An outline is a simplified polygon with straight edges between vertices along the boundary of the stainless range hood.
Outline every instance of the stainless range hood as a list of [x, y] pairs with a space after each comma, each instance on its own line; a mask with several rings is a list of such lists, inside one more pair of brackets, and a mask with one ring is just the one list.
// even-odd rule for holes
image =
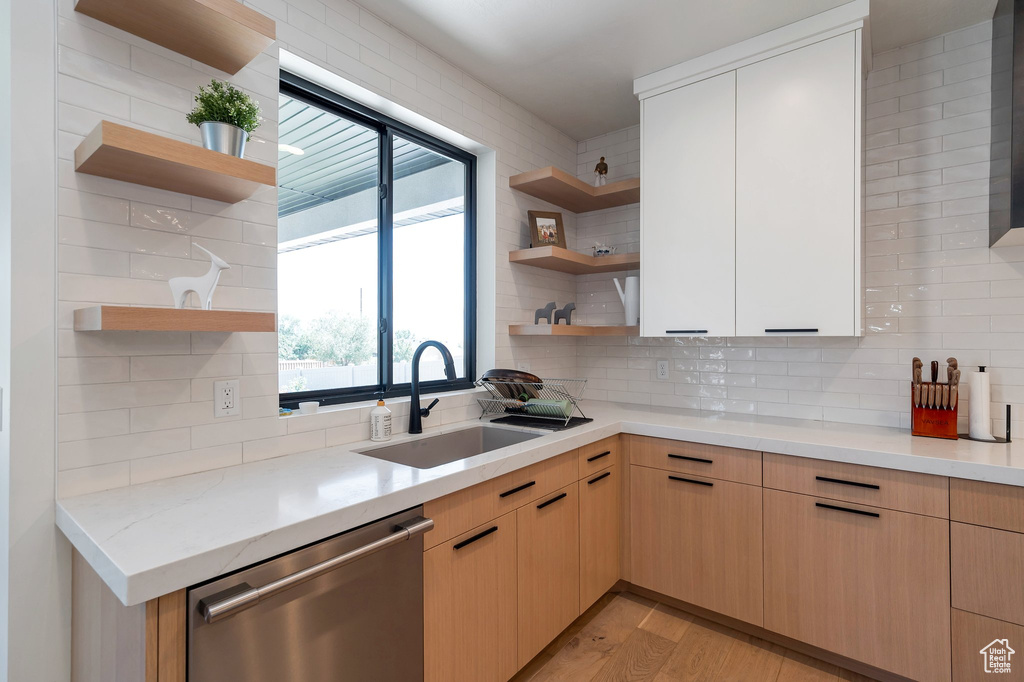
[[993, 18], [992, 63], [990, 183], [990, 246], [1024, 245], [1024, 0], [999, 0]]

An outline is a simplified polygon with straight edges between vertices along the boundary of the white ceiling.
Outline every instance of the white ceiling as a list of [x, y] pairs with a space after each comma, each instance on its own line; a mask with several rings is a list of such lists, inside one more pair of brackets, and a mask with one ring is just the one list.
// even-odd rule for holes
[[[362, 5], [484, 83], [579, 141], [639, 123], [639, 104], [632, 92], [633, 79], [844, 4], [845, 0], [360, 0]], [[876, 53], [986, 20], [991, 17], [996, 0], [871, 0], [871, 39]]]

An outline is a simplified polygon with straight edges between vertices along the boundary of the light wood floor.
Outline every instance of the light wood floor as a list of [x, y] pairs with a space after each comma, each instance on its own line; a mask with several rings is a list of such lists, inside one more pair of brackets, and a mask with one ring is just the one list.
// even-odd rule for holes
[[585, 681], [719, 682], [832, 682], [845, 681], [868, 682], [869, 678], [853, 673], [630, 593], [610, 594], [600, 600], [514, 678], [513, 682]]

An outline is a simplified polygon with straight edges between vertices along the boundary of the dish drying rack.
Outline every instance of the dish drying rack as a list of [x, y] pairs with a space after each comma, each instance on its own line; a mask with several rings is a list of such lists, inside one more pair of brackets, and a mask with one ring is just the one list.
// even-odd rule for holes
[[[578, 405], [587, 384], [587, 379], [545, 379], [540, 383], [532, 383], [517, 381], [477, 381], [476, 386], [486, 388], [489, 395], [485, 398], [478, 398], [478, 403], [482, 409], [481, 419], [491, 415], [519, 415], [561, 421], [566, 426], [574, 414], [587, 418]], [[532, 403], [528, 400], [568, 401], [571, 405], [566, 416], [560, 406]]]

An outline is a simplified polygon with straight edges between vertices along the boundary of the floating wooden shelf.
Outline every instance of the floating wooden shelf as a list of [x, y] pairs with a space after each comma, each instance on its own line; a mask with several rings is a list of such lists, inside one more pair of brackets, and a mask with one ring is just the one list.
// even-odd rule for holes
[[509, 253], [509, 262], [516, 263], [572, 274], [590, 274], [616, 272], [640, 268], [640, 253], [615, 254], [597, 257], [554, 246], [544, 246], [514, 251]]
[[617, 326], [557, 325], [545, 324], [527, 325], [510, 325], [509, 334], [513, 336], [569, 336], [573, 337], [590, 336], [637, 336], [639, 332], [639, 326]]
[[594, 187], [555, 167], [550, 166], [509, 177], [510, 187], [561, 207], [575, 213], [582, 213], [636, 203], [640, 201], [640, 178], [629, 179], [607, 184], [602, 187]]
[[276, 328], [275, 314], [260, 312], [116, 306], [103, 305], [74, 310], [74, 331], [104, 331], [119, 330], [142, 331], [183, 331], [196, 332], [201, 331], [224, 332], [274, 332]]
[[102, 121], [79, 145], [75, 152], [75, 167], [77, 172], [100, 176], [230, 203], [235, 203], [247, 198], [264, 185], [276, 185], [276, 170], [272, 167], [107, 121]]
[[236, 0], [77, 0], [74, 10], [230, 74], [234, 74], [250, 62], [276, 39], [276, 23], [271, 19]]

